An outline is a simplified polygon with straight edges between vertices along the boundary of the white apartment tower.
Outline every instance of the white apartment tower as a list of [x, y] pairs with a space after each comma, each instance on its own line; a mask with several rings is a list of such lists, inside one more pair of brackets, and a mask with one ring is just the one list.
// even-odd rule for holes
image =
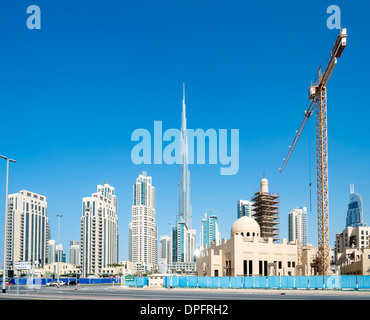
[[81, 241], [80, 245], [82, 273], [86, 276], [90, 274], [99, 274], [101, 269], [106, 267], [110, 264], [118, 263], [118, 228], [117, 205], [117, 198], [115, 194], [115, 189], [106, 182], [102, 185], [97, 185], [97, 192], [88, 197], [83, 197], [83, 210], [81, 220]]
[[46, 197], [26, 190], [23, 190], [18, 193], [9, 195], [7, 216], [6, 245], [6, 263], [7, 269], [11, 269], [13, 262], [22, 261], [38, 261], [40, 266], [44, 266], [46, 262], [48, 251], [48, 246], [49, 232], [47, 212], [47, 204]]
[[137, 270], [141, 269], [143, 271], [151, 271], [156, 269], [158, 265], [158, 230], [156, 224], [155, 195], [155, 188], [152, 183], [152, 177], [148, 176], [144, 170], [139, 176], [133, 186], [132, 220], [130, 226], [130, 247], [131, 249], [130, 256], [132, 260], [136, 265]]
[[69, 255], [69, 263], [75, 265], [80, 265], [80, 241], [78, 241], [72, 240], [71, 242], [70, 240]]
[[56, 244], [55, 240], [49, 240], [48, 243], [48, 252], [46, 264], [51, 264], [57, 261], [56, 258]]
[[289, 212], [288, 217], [288, 241], [293, 243], [296, 239], [297, 240], [301, 241], [302, 246], [306, 246], [308, 243], [308, 233], [307, 214], [307, 210], [306, 206], [301, 208], [293, 209]]

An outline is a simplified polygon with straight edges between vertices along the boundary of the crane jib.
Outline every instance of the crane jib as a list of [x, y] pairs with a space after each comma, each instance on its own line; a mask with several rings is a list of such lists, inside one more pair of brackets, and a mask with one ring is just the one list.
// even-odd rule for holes
[[283, 166], [280, 169], [280, 173], [282, 173], [296, 145], [310, 116], [312, 115], [315, 104], [318, 98], [320, 92], [322, 88], [326, 86], [332, 74], [337, 63], [337, 58], [341, 57], [342, 54], [347, 44], [347, 29], [345, 28], [341, 30], [339, 35], [331, 52], [331, 58], [329, 63], [320, 82], [316, 87], [320, 89], [315, 91], [317, 92], [311, 97], [312, 101], [309, 110], [304, 114], [305, 116], [291, 146], [287, 156], [284, 160]]

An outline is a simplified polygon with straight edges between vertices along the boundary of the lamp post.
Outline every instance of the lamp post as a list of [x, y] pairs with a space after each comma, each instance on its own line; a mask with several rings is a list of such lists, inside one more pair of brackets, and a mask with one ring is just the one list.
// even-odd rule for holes
[[4, 254], [3, 273], [3, 280], [2, 293], [6, 293], [6, 287], [5, 283], [6, 277], [6, 271], [7, 265], [6, 267], [7, 251], [7, 223], [8, 203], [8, 188], [9, 168], [9, 162], [17, 163], [16, 162], [16, 161], [12, 159], [8, 159], [8, 158], [0, 154], [0, 158], [6, 159], [7, 163], [6, 183], [6, 191], [5, 210], [5, 221], [4, 228], [5, 226], [4, 233]]
[[60, 218], [64, 216], [60, 214], [55, 215], [58, 217], [58, 253], [57, 258], [58, 256], [57, 267], [57, 283], [59, 283], [59, 270], [60, 254]]

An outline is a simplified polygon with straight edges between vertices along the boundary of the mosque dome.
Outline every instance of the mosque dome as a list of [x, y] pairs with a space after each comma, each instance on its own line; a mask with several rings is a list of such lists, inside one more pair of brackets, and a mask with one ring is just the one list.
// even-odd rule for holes
[[260, 235], [260, 227], [256, 220], [252, 218], [247, 216], [243, 216], [234, 222], [231, 229], [231, 235], [233, 235], [237, 233], [239, 234], [250, 235]]

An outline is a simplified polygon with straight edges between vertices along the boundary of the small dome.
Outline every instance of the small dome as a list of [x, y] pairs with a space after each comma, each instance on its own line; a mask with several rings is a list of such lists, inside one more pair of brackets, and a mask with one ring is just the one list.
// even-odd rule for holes
[[231, 235], [235, 234], [236, 233], [244, 233], [246, 236], [248, 232], [252, 235], [254, 232], [256, 236], [260, 234], [260, 227], [256, 220], [252, 218], [247, 216], [243, 216], [234, 222], [231, 229]]

